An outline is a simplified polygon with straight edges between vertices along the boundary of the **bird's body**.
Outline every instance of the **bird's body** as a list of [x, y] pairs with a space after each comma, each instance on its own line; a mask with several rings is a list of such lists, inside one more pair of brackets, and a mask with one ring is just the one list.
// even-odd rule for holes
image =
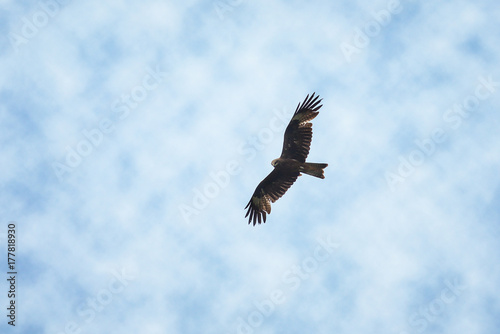
[[323, 169], [329, 165], [322, 163], [317, 163], [301, 162], [294, 159], [278, 158], [273, 160], [271, 164], [276, 168], [282, 169], [285, 173], [288, 172], [297, 171], [301, 172], [320, 178], [324, 179], [324, 174]]
[[280, 198], [296, 180], [303, 173], [324, 179], [323, 169], [329, 166], [325, 163], [310, 163], [305, 161], [309, 152], [312, 136], [312, 123], [308, 123], [317, 116], [322, 105], [317, 106], [321, 101], [317, 95], [314, 99], [314, 92], [311, 97], [307, 96], [303, 103], [298, 105], [296, 110], [290, 122], [285, 131], [283, 149], [280, 157], [272, 161], [273, 170], [257, 187], [245, 209], [248, 208], [245, 217], [249, 216], [249, 225], [252, 221], [254, 226], [258, 221], [259, 224], [266, 221], [266, 213], [270, 215], [271, 209], [271, 202], [274, 202]]

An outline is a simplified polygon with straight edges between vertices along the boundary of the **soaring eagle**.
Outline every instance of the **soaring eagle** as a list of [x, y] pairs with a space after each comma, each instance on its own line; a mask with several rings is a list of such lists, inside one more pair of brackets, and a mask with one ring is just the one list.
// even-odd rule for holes
[[274, 169], [257, 187], [245, 209], [249, 208], [244, 218], [249, 217], [249, 224], [253, 221], [254, 226], [258, 223], [266, 222], [266, 213], [270, 215], [271, 209], [271, 202], [275, 202], [286, 192], [302, 173], [305, 173], [320, 178], [324, 179], [323, 169], [329, 165], [325, 163], [310, 163], [305, 161], [308, 155], [312, 138], [312, 125], [311, 121], [317, 116], [322, 105], [319, 105], [322, 100], [313, 93], [311, 96], [307, 95], [302, 104], [299, 103], [296, 110], [293, 115], [291, 120], [285, 131], [283, 148], [280, 158], [274, 159], [271, 163]]

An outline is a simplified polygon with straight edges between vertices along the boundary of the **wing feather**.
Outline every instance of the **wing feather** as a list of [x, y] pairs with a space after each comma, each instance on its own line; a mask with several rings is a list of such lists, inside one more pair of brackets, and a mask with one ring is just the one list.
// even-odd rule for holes
[[311, 96], [307, 95], [302, 104], [299, 103], [290, 122], [285, 131], [283, 148], [281, 158], [294, 159], [304, 163], [309, 153], [312, 138], [312, 123], [308, 123], [317, 116], [322, 105], [318, 105], [323, 101], [313, 93]]
[[260, 224], [266, 222], [266, 212], [268, 215], [271, 211], [271, 203], [273, 203], [283, 196], [286, 192], [296, 180], [301, 173], [298, 171], [291, 171], [280, 168], [277, 166], [264, 180], [260, 182], [245, 209], [248, 209], [245, 217], [249, 216], [249, 224], [253, 222], [255, 226], [257, 222]]

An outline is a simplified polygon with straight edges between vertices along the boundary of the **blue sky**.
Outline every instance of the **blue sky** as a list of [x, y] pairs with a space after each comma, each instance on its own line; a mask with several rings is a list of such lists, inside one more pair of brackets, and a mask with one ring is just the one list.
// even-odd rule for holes
[[[2, 332], [23, 333], [396, 333], [497, 333], [500, 326], [499, 270], [500, 138], [500, 38], [497, 25], [500, 7], [496, 1], [309, 1], [152, 1], [62, 1], [20, 2], [0, 0], [0, 147], [1, 213], [0, 247], [6, 252], [7, 224], [17, 223], [17, 316], [15, 329], [7, 324], [7, 280], [1, 280]], [[308, 161], [329, 163], [324, 180], [304, 176], [277, 202], [265, 225], [248, 226], [244, 208], [258, 183], [273, 169], [269, 162], [280, 155], [284, 128], [297, 104], [314, 91], [323, 98], [323, 107], [314, 122], [314, 137]], [[0, 264], [6, 277], [7, 263]]]

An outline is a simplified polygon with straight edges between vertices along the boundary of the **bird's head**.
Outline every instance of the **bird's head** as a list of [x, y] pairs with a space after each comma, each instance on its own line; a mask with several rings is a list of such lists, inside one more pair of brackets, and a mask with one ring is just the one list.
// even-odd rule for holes
[[271, 162], [272, 167], [273, 166], [276, 167], [279, 163], [279, 158], [275, 159]]

